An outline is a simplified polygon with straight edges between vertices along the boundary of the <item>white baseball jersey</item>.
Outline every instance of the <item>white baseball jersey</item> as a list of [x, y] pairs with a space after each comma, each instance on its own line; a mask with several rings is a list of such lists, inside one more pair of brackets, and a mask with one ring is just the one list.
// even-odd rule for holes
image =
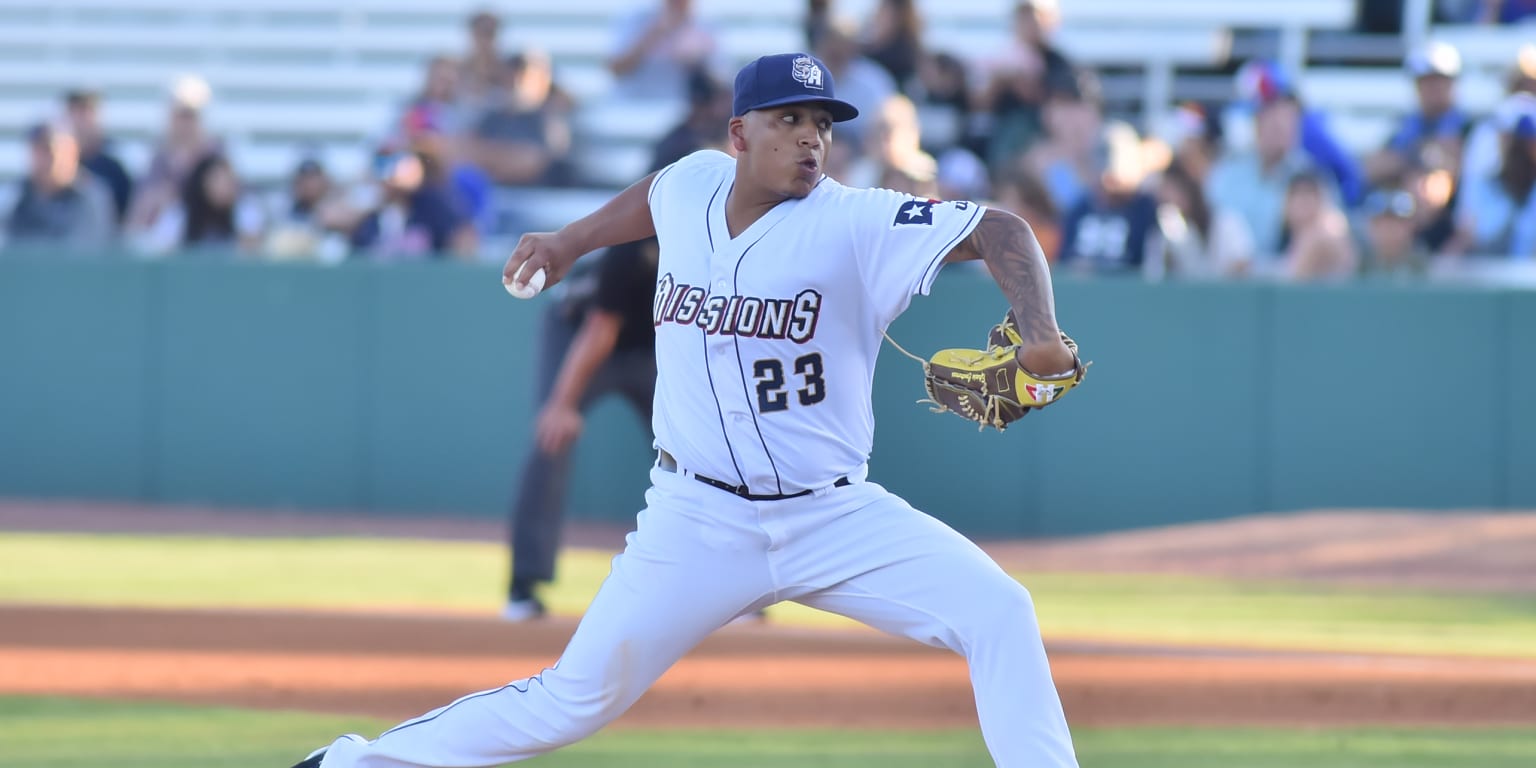
[[722, 152], [704, 149], [658, 172], [648, 196], [661, 250], [653, 309], [658, 371], [653, 422], [657, 445], [694, 473], [746, 487], [754, 494], [783, 494], [828, 486], [840, 477], [859, 472], [868, 460], [873, 443], [872, 381], [883, 332], [917, 293], [927, 293], [946, 255], [974, 229], [985, 209], [975, 202], [927, 200], [888, 190], [849, 188], [826, 176], [806, 198], [785, 200], [733, 239], [727, 229], [725, 207], [732, 189], [737, 161]]

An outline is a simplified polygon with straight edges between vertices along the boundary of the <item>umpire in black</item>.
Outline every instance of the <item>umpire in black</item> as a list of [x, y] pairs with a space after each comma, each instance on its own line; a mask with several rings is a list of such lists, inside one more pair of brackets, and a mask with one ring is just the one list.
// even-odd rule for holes
[[570, 283], [566, 292], [551, 303], [543, 315], [538, 367], [540, 408], [536, 421], [533, 444], [523, 466], [512, 512], [511, 529], [512, 560], [509, 598], [502, 617], [513, 622], [540, 617], [546, 609], [535, 593], [538, 584], [553, 580], [562, 527], [572, 445], [583, 429], [584, 413], [599, 399], [611, 393], [623, 396], [650, 430], [656, 372], [651, 301], [656, 280], [657, 242], [652, 238], [609, 248], [594, 269]]
[[[546, 609], [536, 593], [540, 584], [553, 580], [560, 543], [572, 445], [583, 429], [583, 415], [599, 398], [614, 392], [630, 403], [650, 431], [656, 373], [652, 309], [657, 273], [658, 242], [654, 237], [609, 248], [593, 269], [562, 281], [544, 314], [539, 357], [538, 395], [542, 404], [535, 426], [535, 439], [524, 465], [511, 513], [511, 572], [508, 601], [502, 615], [509, 621], [524, 621], [542, 616]], [[730, 92], [706, 73], [698, 70], [689, 77], [689, 114], [656, 145], [651, 164], [653, 172], [704, 146], [726, 149]]]

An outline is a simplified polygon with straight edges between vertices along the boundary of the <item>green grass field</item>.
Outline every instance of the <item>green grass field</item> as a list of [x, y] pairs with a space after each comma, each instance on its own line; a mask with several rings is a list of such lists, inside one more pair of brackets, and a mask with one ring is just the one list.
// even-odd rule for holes
[[[239, 539], [208, 537], [0, 533], [0, 602], [177, 607], [286, 607], [493, 612], [499, 607], [506, 553], [497, 545], [377, 539]], [[1497, 655], [1536, 657], [1536, 601], [1496, 596], [1420, 594], [1199, 578], [1022, 573], [1017, 576], [1031, 588], [1047, 635], [1106, 640], [1190, 641], [1263, 647]], [[0, 767], [30, 768], [283, 768], [343, 731], [375, 734], [392, 723], [334, 716], [43, 698], [0, 697]], [[1530, 768], [1536, 765], [1535, 726], [1527, 729], [1079, 729], [1074, 734], [1083, 768]], [[976, 731], [636, 731], [615, 729], [534, 762], [551, 768], [694, 767], [979, 768], [992, 765]], [[560, 584], [549, 597], [556, 611], [575, 615], [583, 610], [608, 570], [610, 554], [576, 550], [562, 560]], [[834, 625], [843, 621], [793, 605], [773, 608], [776, 622]]]
[[[246, 539], [179, 536], [144, 536], [0, 533], [0, 601], [155, 606], [334, 607], [495, 612], [502, 597], [506, 552], [496, 544], [385, 539]], [[1015, 575], [1033, 592], [1046, 636], [1107, 640], [1163, 641], [1276, 648], [1536, 657], [1536, 599], [1512, 596], [1449, 595], [1171, 576], [1020, 573]], [[554, 611], [574, 615], [582, 612], [607, 572], [612, 554], [577, 550], [563, 557], [558, 585], [549, 596]], [[778, 605], [769, 613], [784, 623], [835, 625], [846, 621], [794, 605]]]
[[[154, 704], [0, 697], [0, 763], [23, 768], [285, 768], [339, 732], [375, 733], [391, 724], [363, 719], [221, 709], [196, 709]], [[1075, 735], [1083, 768], [1530, 768], [1536, 749], [1536, 729], [1421, 730], [1083, 729]], [[836, 731], [631, 731], [614, 729], [528, 764], [554, 768], [909, 768], [983, 768], [991, 765], [977, 734], [971, 731], [904, 732]]]

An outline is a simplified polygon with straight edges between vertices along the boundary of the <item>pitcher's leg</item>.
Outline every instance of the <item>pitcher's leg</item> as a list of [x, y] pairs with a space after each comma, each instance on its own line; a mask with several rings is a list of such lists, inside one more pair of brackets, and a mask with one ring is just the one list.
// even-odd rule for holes
[[[533, 677], [472, 695], [391, 729], [369, 743], [340, 738], [326, 753], [321, 768], [465, 768], [495, 766], [536, 756], [584, 738], [623, 713], [653, 682], [699, 641], [754, 601], [771, 592], [762, 536], [749, 528], [733, 526], [728, 517], [675, 508], [653, 488], [638, 524], [557, 664]], [[718, 491], [696, 484], [707, 493], [720, 495]]]
[[885, 498], [834, 521], [814, 534], [802, 555], [827, 558], [826, 574], [842, 568], [847, 576], [826, 588], [795, 599], [807, 605], [852, 618], [884, 631], [954, 650], [967, 659], [983, 736], [999, 768], [1076, 768], [1077, 763], [1069, 732], [1049, 667], [1030, 594], [977, 546], [938, 520], [918, 512], [897, 497], [885, 493]]

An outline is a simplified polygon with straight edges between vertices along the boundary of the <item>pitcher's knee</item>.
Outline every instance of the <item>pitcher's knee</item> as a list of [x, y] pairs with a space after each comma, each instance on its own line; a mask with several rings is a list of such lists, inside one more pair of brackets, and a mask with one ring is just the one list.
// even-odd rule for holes
[[1013, 634], [1021, 631], [1036, 632], [1037, 628], [1034, 603], [1027, 589], [1011, 578], [1004, 578], [988, 586], [981, 604], [976, 628], [983, 633], [1000, 633]]
[[553, 727], [550, 740], [560, 746], [571, 744], [590, 736], [623, 714], [638, 696], [631, 695], [624, 686], [616, 682], [606, 681], [590, 686], [575, 687], [569, 686], [557, 686], [548, 691], [559, 717], [548, 718]]

